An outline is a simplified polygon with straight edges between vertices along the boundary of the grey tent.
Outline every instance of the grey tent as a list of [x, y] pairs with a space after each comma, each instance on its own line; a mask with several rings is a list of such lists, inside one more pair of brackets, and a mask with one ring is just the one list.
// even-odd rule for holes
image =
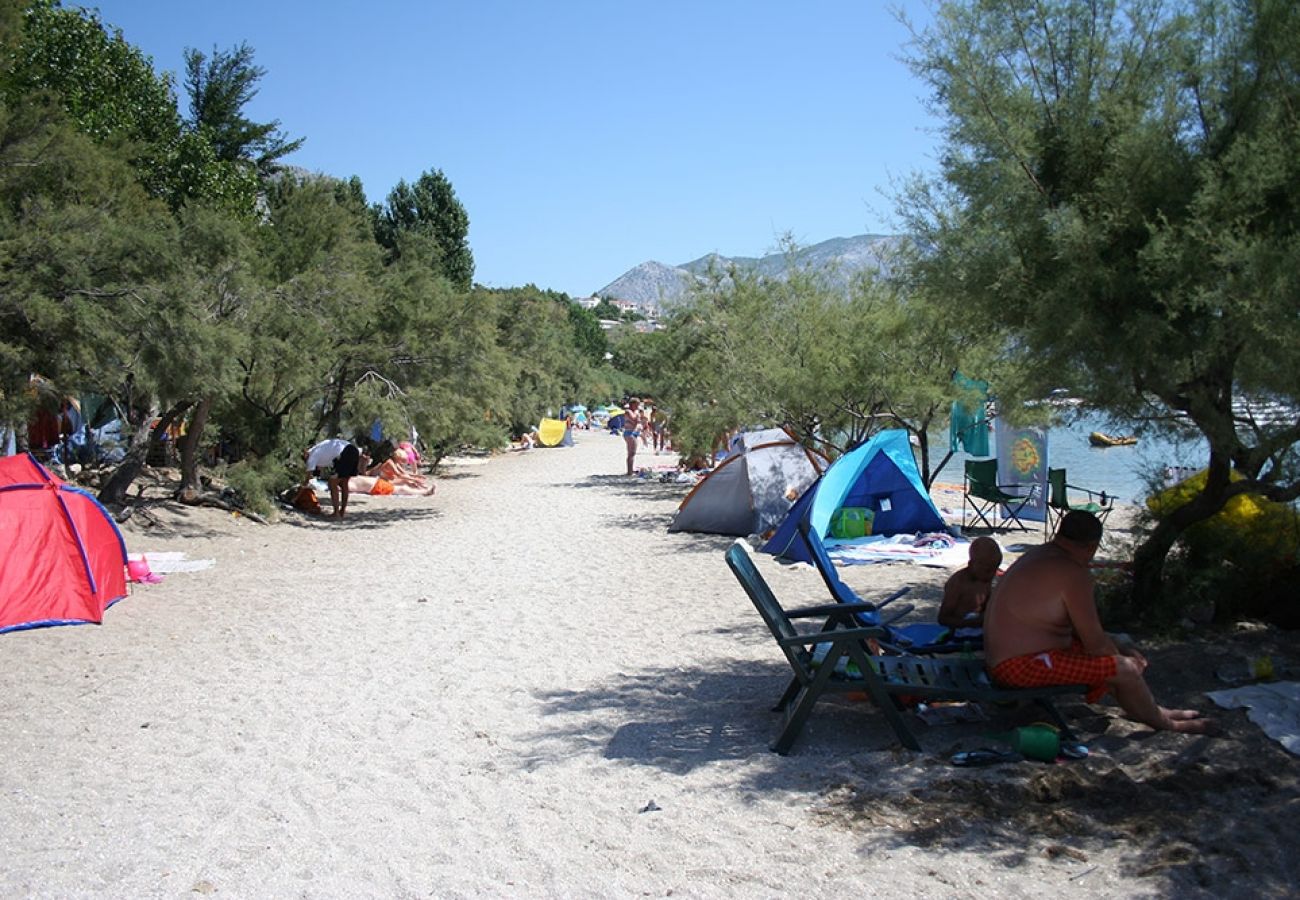
[[782, 428], [743, 432], [733, 444], [737, 449], [694, 487], [682, 502], [669, 528], [670, 532], [687, 531], [741, 536], [766, 533], [779, 525], [795, 500], [817, 479], [828, 463], [821, 455], [804, 447]]

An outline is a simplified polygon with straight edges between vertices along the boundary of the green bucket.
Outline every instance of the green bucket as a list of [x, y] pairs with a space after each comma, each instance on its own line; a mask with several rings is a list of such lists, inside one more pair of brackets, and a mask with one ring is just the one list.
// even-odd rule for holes
[[1008, 741], [1015, 750], [1027, 758], [1047, 762], [1054, 761], [1060, 753], [1061, 748], [1059, 732], [1051, 726], [1038, 724], [1016, 728], [1008, 737]]

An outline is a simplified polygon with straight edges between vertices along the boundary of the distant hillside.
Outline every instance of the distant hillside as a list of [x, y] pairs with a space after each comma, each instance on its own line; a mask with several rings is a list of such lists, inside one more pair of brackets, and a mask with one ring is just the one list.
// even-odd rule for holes
[[[673, 267], [656, 261], [648, 261], [633, 268], [595, 293], [604, 298], [625, 300], [656, 308], [669, 306], [686, 295], [692, 286], [702, 282], [711, 265], [724, 273], [733, 267], [741, 271], [755, 272], [764, 277], [781, 278], [785, 276], [789, 261], [784, 253], [775, 253], [760, 258], [744, 257], [725, 257], [715, 253]], [[834, 283], [845, 285], [859, 272], [872, 268], [888, 275], [892, 258], [901, 240], [899, 236], [861, 235], [847, 238], [836, 238], [798, 249], [794, 257], [794, 265], [829, 271]]]

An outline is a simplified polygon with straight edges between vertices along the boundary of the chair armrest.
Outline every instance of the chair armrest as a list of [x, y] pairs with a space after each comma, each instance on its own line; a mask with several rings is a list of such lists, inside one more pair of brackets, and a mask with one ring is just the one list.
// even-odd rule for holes
[[898, 590], [874, 604], [879, 609], [884, 607], [910, 592], [911, 588], [909, 585]]
[[861, 602], [859, 603], [834, 603], [791, 610], [786, 612], [787, 617], [791, 619], [818, 617], [841, 614], [854, 614], [862, 612], [876, 612], [876, 605], [869, 603]]
[[910, 604], [905, 604], [901, 607], [891, 610], [888, 615], [881, 617], [880, 624], [887, 626], [892, 624], [905, 617], [915, 609], [914, 605]]
[[1066, 484], [1067, 489], [1081, 492], [1087, 495], [1090, 503], [1094, 497], [1099, 498], [1099, 504], [1104, 507], [1114, 503], [1115, 496], [1103, 491], [1096, 491], [1076, 485]]

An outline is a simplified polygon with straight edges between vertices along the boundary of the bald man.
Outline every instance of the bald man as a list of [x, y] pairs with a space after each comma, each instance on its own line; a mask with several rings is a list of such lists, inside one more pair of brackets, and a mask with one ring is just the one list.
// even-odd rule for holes
[[1036, 687], [1058, 684], [1088, 684], [1087, 701], [1093, 703], [1109, 692], [1129, 717], [1158, 730], [1198, 733], [1213, 732], [1215, 725], [1195, 710], [1171, 710], [1158, 706], [1143, 676], [1148, 661], [1132, 648], [1120, 649], [1102, 627], [1093, 594], [1094, 582], [1087, 566], [1098, 550], [1103, 525], [1092, 513], [1073, 511], [1064, 516], [1053, 541], [1027, 551], [1000, 579], [984, 615], [984, 644], [987, 666], [994, 681], [1009, 687]]

